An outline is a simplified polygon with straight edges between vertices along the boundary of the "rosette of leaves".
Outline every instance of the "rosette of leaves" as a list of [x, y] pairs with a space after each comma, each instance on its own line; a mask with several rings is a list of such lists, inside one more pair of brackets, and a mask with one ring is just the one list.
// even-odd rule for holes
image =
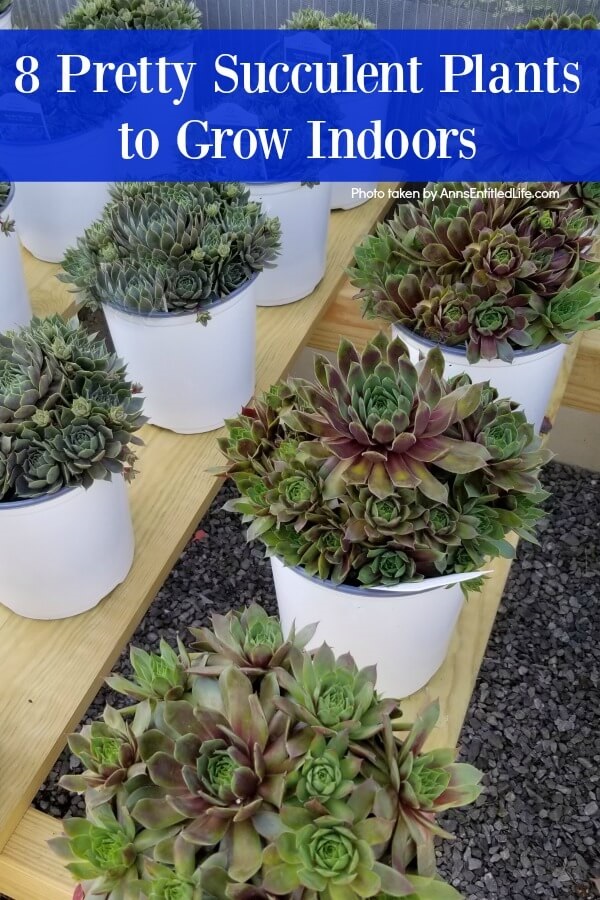
[[[230, 463], [228, 471], [241, 494], [225, 507], [241, 515], [250, 540], [259, 539], [269, 555], [322, 580], [361, 586], [391, 585], [442, 575], [476, 571], [488, 556], [514, 556], [506, 535], [513, 529], [526, 538], [541, 515], [539, 469], [550, 458], [515, 403], [499, 399], [496, 391], [487, 384], [472, 385], [467, 375], [444, 380], [442, 360], [437, 350], [414, 367], [402, 342], [379, 336], [360, 355], [349, 343], [341, 342], [337, 365], [320, 358], [316, 363], [316, 385], [298, 379], [275, 386], [268, 395], [229, 423], [229, 435], [219, 442]], [[509, 494], [524, 498], [511, 501], [511, 516], [505, 501]], [[518, 510], [523, 509], [524, 521], [518, 524]]]
[[133, 818], [144, 827], [153, 831], [164, 829], [183, 822], [181, 834], [186, 841], [199, 847], [214, 847], [225, 839], [231, 853], [229, 868], [234, 880], [243, 882], [253, 877], [261, 867], [261, 814], [280, 807], [283, 801], [286, 774], [296, 765], [287, 748], [291, 719], [278, 708], [279, 690], [274, 672], [264, 676], [258, 696], [254, 691], [251, 682], [240, 670], [230, 666], [221, 673], [218, 682], [208, 679], [203, 686], [199, 681], [196, 707], [184, 701], [166, 703], [161, 717], [168, 733], [150, 730], [140, 740], [140, 752], [147, 765], [151, 781], [166, 790], [166, 799], [142, 798], [132, 809]]
[[[87, 726], [70, 745], [86, 766], [86, 772], [64, 779], [63, 786], [85, 793], [85, 818], [64, 821], [64, 836], [51, 842], [87, 896], [111, 900], [270, 900], [283, 896], [290, 900], [371, 897], [405, 897], [409, 900], [455, 900], [457, 894], [430, 871], [430, 856], [423, 849], [438, 831], [434, 817], [441, 810], [467, 802], [467, 789], [475, 796], [478, 773], [455, 765], [453, 751], [423, 752], [423, 729], [432, 723], [430, 711], [407, 734], [390, 731], [399, 724], [397, 701], [380, 699], [376, 692], [375, 666], [359, 672], [349, 656], [337, 660], [326, 646], [313, 655], [281, 633], [272, 618], [253, 608], [218, 619], [219, 635], [206, 629], [201, 640], [208, 656], [227, 658], [218, 680], [188, 666], [188, 689], [181, 699], [145, 699], [119, 713], [108, 708], [102, 720]], [[261, 676], [249, 678], [243, 673], [248, 656], [260, 647], [263, 654]], [[291, 648], [281, 667], [273, 664], [284, 646]], [[193, 658], [184, 647], [179, 658]]]
[[134, 474], [135, 455], [133, 445], [141, 443], [135, 434], [143, 423], [141, 398], [136, 396], [137, 388], [126, 380], [126, 369], [120, 360], [108, 351], [104, 342], [97, 340], [74, 322], [65, 322], [58, 315], [45, 319], [33, 319], [26, 328], [0, 335], [0, 436], [2, 440], [3, 476], [0, 480], [0, 500], [11, 501], [56, 493], [64, 487], [90, 487], [95, 480], [109, 479], [115, 474], [123, 474], [129, 480]]
[[596, 30], [599, 26], [597, 17], [590, 13], [581, 16], [573, 12], [560, 13], [554, 12], [550, 12], [544, 16], [533, 18], [525, 25], [521, 27], [527, 30]]
[[[0, 182], [0, 234], [8, 235], [14, 232], [14, 221], [7, 216], [2, 214], [10, 196], [12, 185], [8, 182]], [[0, 0], [0, 15], [10, 4], [12, 0], [9, 0], [2, 5], [2, 0]]]
[[[511, 361], [515, 351], [566, 338], [566, 325], [575, 332], [594, 315], [592, 298], [585, 299], [591, 266], [589, 262], [598, 210], [595, 200], [595, 183], [566, 186], [554, 184], [497, 185], [499, 194], [468, 199], [469, 190], [490, 187], [483, 184], [456, 183], [428, 186], [438, 194], [431, 199], [401, 205], [393, 218], [355, 250], [355, 264], [349, 273], [366, 318], [382, 318], [435, 342], [455, 346], [466, 345], [469, 362], [474, 363], [483, 358]], [[519, 188], [551, 190], [557, 196], [544, 200], [530, 200], [525, 197], [502, 199], [499, 192]], [[597, 286], [591, 288], [594, 301], [599, 293]]]
[[77, 5], [62, 18], [60, 25], [62, 29], [129, 30], [133, 29], [156, 30], [176, 30], [197, 29], [201, 27], [201, 16], [195, 4], [189, 0], [78, 0]]
[[296, 802], [318, 815], [334, 814], [338, 819], [351, 818], [345, 799], [353, 793], [356, 779], [360, 771], [363, 760], [349, 751], [349, 738], [343, 731], [328, 740], [321, 734], [317, 734], [312, 741], [301, 767], [290, 774], [286, 784], [286, 794], [295, 794]]
[[123, 895], [123, 891], [127, 885], [132, 885], [138, 878], [137, 859], [141, 850], [147, 847], [147, 834], [136, 832], [136, 826], [125, 806], [118, 804], [116, 814], [108, 803], [95, 807], [86, 807], [86, 818], [73, 818], [64, 820], [63, 825], [65, 836], [51, 839], [49, 844], [75, 878], [84, 883], [86, 895], [102, 897]]
[[245, 284], [276, 258], [280, 243], [280, 222], [263, 214], [260, 205], [249, 200], [249, 192], [236, 183], [222, 184], [201, 183], [116, 185], [101, 218], [90, 226], [78, 243], [66, 252], [61, 280], [71, 283], [81, 297], [82, 304], [94, 309], [107, 302], [140, 313], [197, 311], [204, 324], [210, 316], [210, 305], [226, 297]]
[[403, 873], [416, 856], [419, 874], [432, 877], [435, 873], [434, 837], [453, 837], [435, 823], [435, 817], [446, 810], [472, 803], [481, 793], [481, 773], [471, 765], [455, 763], [456, 750], [442, 749], [424, 752], [424, 746], [439, 718], [439, 704], [435, 702], [428, 706], [412, 725], [402, 724], [401, 720], [396, 720], [394, 727], [402, 732], [402, 736], [394, 731], [390, 720], [386, 720], [384, 732], [384, 754], [373, 763], [367, 761], [366, 768], [375, 780], [384, 786], [384, 791], [378, 795], [375, 809], [378, 815], [395, 821], [391, 850], [392, 866]]
[[393, 825], [391, 821], [371, 815], [376, 794], [376, 785], [368, 780], [355, 789], [346, 805], [350, 814], [343, 820], [330, 815], [315, 816], [308, 810], [294, 807], [281, 809], [281, 821], [285, 830], [265, 852], [263, 887], [277, 896], [302, 888], [323, 898], [343, 897], [352, 900], [356, 898], [378, 896], [382, 891], [392, 897], [406, 897], [412, 893], [412, 885], [400, 872], [378, 861], [373, 849], [388, 843]]
[[178, 653], [162, 638], [160, 642], [159, 654], [150, 653], [132, 646], [130, 653], [130, 662], [134, 675], [134, 680], [127, 679], [119, 675], [110, 676], [107, 680], [107, 684], [113, 690], [128, 697], [141, 701], [178, 700], [184, 697], [190, 688], [188, 670], [191, 664], [190, 655], [178, 637]]
[[136, 708], [130, 724], [119, 711], [109, 706], [103, 711], [102, 720], [83, 726], [81, 732], [69, 735], [68, 740], [71, 753], [78, 757], [86, 768], [82, 774], [64, 776], [60, 782], [61, 787], [76, 793], [88, 793], [88, 805], [99, 806], [115, 796], [123, 784], [145, 774], [146, 768], [139, 755], [138, 739], [149, 727], [151, 720], [151, 709], [148, 702], [142, 702]]
[[349, 654], [336, 658], [331, 649], [324, 643], [311, 658], [308, 654], [292, 657], [292, 672], [278, 671], [278, 679], [285, 695], [275, 699], [275, 705], [293, 720], [303, 722], [326, 734], [347, 733], [352, 742], [364, 740], [378, 734], [382, 727], [384, 713], [392, 711], [396, 705], [394, 700], [381, 700], [375, 692], [375, 668], [358, 669], [354, 660]]
[[534, 347], [542, 346], [546, 343], [553, 341], [568, 342], [573, 333], [589, 330], [599, 326], [598, 314], [600, 310], [600, 266], [595, 266], [592, 272], [570, 287], [561, 291], [545, 304], [538, 296], [531, 297], [530, 304], [536, 316], [529, 329]]
[[231, 611], [224, 615], [213, 614], [211, 618], [211, 628], [190, 629], [195, 639], [193, 646], [202, 659], [192, 665], [191, 672], [203, 675], [220, 675], [229, 665], [234, 665], [248, 676], [261, 675], [272, 669], [280, 667], [289, 668], [291, 654], [294, 648], [303, 650], [315, 633], [316, 625], [309, 625], [296, 632], [294, 625], [285, 639], [277, 617], [268, 615], [262, 607], [252, 604], [241, 612]]
[[480, 385], [466, 385], [451, 392], [444, 391], [442, 384], [444, 364], [440, 350], [432, 350], [419, 370], [410, 362], [405, 345], [398, 339], [390, 340], [381, 332], [359, 355], [352, 343], [340, 341], [336, 365], [319, 356], [314, 364], [317, 384], [303, 383], [298, 390], [310, 412], [290, 410], [281, 417], [293, 429], [310, 434], [314, 438], [301, 444], [301, 450], [318, 458], [329, 455], [326, 465], [329, 471], [325, 494], [333, 497], [343, 490], [344, 484], [366, 484], [374, 495], [382, 499], [392, 494], [395, 488], [417, 488], [432, 500], [447, 501], [447, 487], [433, 474], [431, 463], [443, 471], [457, 474], [473, 471], [484, 466], [487, 454], [469, 442], [458, 442], [446, 435], [451, 426], [478, 408], [482, 389]]
[[489, 409], [482, 417], [477, 440], [489, 452], [489, 459], [485, 469], [485, 477], [490, 484], [503, 491], [515, 491], [527, 494], [538, 494], [541, 489], [539, 478], [540, 467], [552, 458], [552, 452], [542, 447], [542, 440], [520, 410], [512, 410], [501, 404]]
[[321, 10], [306, 7], [298, 10], [288, 19], [283, 28], [290, 30], [367, 30], [375, 28], [375, 24], [367, 19], [351, 12], [345, 12], [339, 11], [329, 16]]
[[586, 215], [592, 217], [597, 221], [600, 217], [600, 182], [579, 182], [571, 184], [569, 192], [575, 206], [583, 210]]

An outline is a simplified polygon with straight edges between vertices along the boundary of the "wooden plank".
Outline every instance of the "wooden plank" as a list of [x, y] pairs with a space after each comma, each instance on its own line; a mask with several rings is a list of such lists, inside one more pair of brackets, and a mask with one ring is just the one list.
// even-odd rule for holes
[[[493, 566], [494, 571], [480, 595], [472, 598], [464, 605], [447, 659], [428, 685], [402, 704], [406, 720], [410, 720], [427, 702], [439, 697], [441, 706], [440, 720], [429, 744], [430, 747], [454, 746], [458, 740], [510, 568], [510, 560], [496, 560]], [[16, 900], [71, 900], [73, 886], [69, 874], [55, 861], [45, 842], [56, 833], [57, 821], [30, 808], [0, 855], [0, 889]], [[548, 412], [549, 417], [553, 419], [558, 409], [578, 347], [573, 346], [565, 357]]]
[[[18, 617], [0, 605], [0, 722], [3, 728], [0, 743], [0, 771], [3, 775], [0, 796], [0, 849], [6, 843], [65, 744], [66, 734], [76, 725], [161, 586], [218, 489], [220, 483], [208, 470], [223, 463], [214, 434], [183, 436], [148, 426], [141, 433], [146, 443], [140, 454], [139, 475], [129, 491], [137, 544], [133, 567], [126, 581], [90, 613], [59, 622], [32, 621]], [[349, 264], [354, 245], [386, 214], [390, 201], [374, 200], [351, 211], [334, 215], [330, 234], [327, 273], [311, 297], [289, 306], [258, 310], [257, 385], [264, 390], [285, 373], [304, 344], [308, 333], [339, 289], [345, 267]], [[26, 272], [31, 279], [34, 308], [44, 313], [65, 310], [71, 299], [65, 287], [52, 277], [56, 269], [26, 258]]]
[[563, 405], [593, 413], [600, 413], [600, 328], [596, 331], [588, 331], [582, 335], [580, 346], [564, 396]]
[[[362, 318], [360, 303], [353, 299], [357, 290], [346, 281], [337, 297], [314, 327], [307, 341], [308, 346], [319, 350], [336, 351], [340, 334], [362, 347], [381, 329], [387, 329], [387, 323], [380, 320], [367, 320]], [[574, 363], [571, 375], [562, 400], [564, 405], [591, 412], [600, 413], [600, 329], [583, 333], [579, 351]]]

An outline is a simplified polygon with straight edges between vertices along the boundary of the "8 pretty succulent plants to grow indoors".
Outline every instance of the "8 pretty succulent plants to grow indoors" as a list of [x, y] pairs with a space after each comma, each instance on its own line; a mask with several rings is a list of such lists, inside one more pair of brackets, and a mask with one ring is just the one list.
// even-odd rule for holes
[[[91, 608], [122, 580], [132, 563], [133, 536], [124, 483], [135, 474], [135, 445], [141, 443], [136, 433], [143, 423], [141, 399], [127, 377], [123, 363], [100, 342], [73, 323], [56, 316], [45, 319], [34, 318], [29, 326], [0, 336], [0, 566], [3, 572], [0, 601], [18, 613], [36, 618], [58, 618]], [[34, 561], [24, 554], [29, 546], [37, 547]], [[97, 555], [100, 546], [103, 554], [102, 565]]]
[[[73, 283], [84, 305], [103, 308], [116, 349], [128, 362], [133, 376], [144, 385], [148, 417], [155, 424], [181, 432], [197, 432], [215, 429], [253, 395], [255, 343], [255, 276], [277, 257], [280, 239], [279, 221], [266, 216], [240, 183], [120, 184], [111, 189], [111, 200], [101, 217], [65, 256], [63, 280]], [[210, 392], [205, 389], [207, 370], [213, 374]]]
[[371, 897], [404, 897], [413, 900], [454, 900], [460, 894], [435, 876], [434, 835], [449, 837], [435, 822], [437, 813], [472, 802], [479, 794], [481, 773], [469, 765], [456, 763], [453, 749], [423, 749], [440, 713], [434, 703], [411, 725], [402, 721], [396, 700], [382, 700], [376, 692], [375, 667], [358, 670], [350, 655], [337, 658], [325, 644], [312, 656], [303, 649], [315, 629], [310, 627], [285, 638], [279, 622], [254, 605], [242, 612], [213, 617], [213, 629], [198, 629], [191, 651], [180, 645], [179, 654], [163, 643], [159, 655], [132, 651], [134, 682], [111, 678], [111, 686], [137, 702], [120, 713], [108, 706], [102, 719], [70, 738], [71, 751], [83, 762], [85, 772], [64, 778], [63, 786], [86, 796], [86, 817], [65, 820], [65, 836], [51, 842], [90, 900], [186, 900], [240, 898], [247, 900], [356, 900]]

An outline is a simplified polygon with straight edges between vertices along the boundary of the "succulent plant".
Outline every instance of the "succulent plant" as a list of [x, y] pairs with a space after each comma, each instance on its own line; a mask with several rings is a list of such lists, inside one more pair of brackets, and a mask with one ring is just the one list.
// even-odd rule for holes
[[0, 434], [1, 442], [0, 503], [56, 493], [63, 488], [81, 485], [88, 488], [96, 479], [110, 479], [112, 475], [123, 473], [129, 480], [134, 474], [135, 454], [131, 446], [141, 442], [134, 434], [144, 422], [141, 412], [142, 400], [134, 394], [138, 391], [126, 378], [126, 371], [121, 361], [107, 350], [106, 345], [72, 322], [65, 322], [58, 315], [44, 319], [34, 318], [27, 327], [0, 335]]
[[591, 217], [597, 221], [600, 217], [600, 182], [579, 182], [570, 184], [570, 196], [575, 206], [583, 210], [584, 214]]
[[[65, 836], [51, 842], [88, 897], [119, 900], [269, 900], [282, 896], [290, 900], [405, 896], [409, 900], [456, 900], [458, 893], [438, 879], [424, 850], [441, 830], [435, 824], [436, 813], [476, 798], [479, 775], [473, 768], [454, 764], [454, 750], [426, 751], [422, 746], [435, 720], [430, 708], [404, 735], [398, 701], [378, 697], [374, 666], [359, 671], [350, 655], [337, 658], [325, 644], [312, 656], [293, 632], [283, 636], [279, 622], [254, 606], [213, 619], [213, 627], [195, 633], [201, 651], [197, 657], [181, 643], [178, 659], [188, 659], [186, 692], [178, 699], [159, 698], [165, 687], [121, 712], [108, 708], [101, 721], [86, 725], [80, 735], [70, 737], [70, 747], [86, 767], [85, 773], [64, 777], [62, 786], [85, 795], [86, 817], [64, 820]], [[215, 678], [194, 664], [203, 657], [215, 663], [221, 673]], [[163, 643], [160, 656], [175, 666]]]
[[297, 632], [292, 626], [288, 639], [284, 638], [278, 617], [269, 616], [261, 606], [253, 604], [240, 613], [231, 610], [224, 616], [214, 614], [212, 620], [212, 629], [207, 628], [191, 629], [195, 639], [193, 648], [202, 659], [192, 665], [191, 672], [203, 675], [220, 675], [224, 669], [233, 664], [248, 676], [261, 675], [272, 669], [281, 667], [289, 668], [291, 655], [294, 648], [302, 650], [315, 634], [316, 626], [308, 626]]
[[307, 7], [297, 10], [287, 21], [283, 27], [292, 30], [329, 30], [333, 29], [346, 30], [362, 30], [375, 28], [374, 23], [354, 13], [339, 11], [329, 16], [321, 10]]
[[189, 680], [187, 672], [192, 662], [182, 643], [178, 644], [179, 654], [175, 652], [165, 640], [160, 640], [160, 654], [151, 654], [134, 647], [130, 650], [130, 661], [135, 677], [135, 682], [118, 675], [108, 677], [107, 684], [115, 691], [137, 700], [163, 700], [170, 701], [182, 699], [189, 689]]
[[532, 18], [527, 24], [522, 27], [528, 30], [596, 30], [599, 26], [598, 19], [592, 13], [581, 16], [575, 13], [563, 13], [551, 12], [543, 16]]
[[451, 837], [435, 824], [435, 816], [448, 809], [472, 803], [481, 793], [481, 773], [471, 765], [455, 763], [456, 753], [450, 749], [441, 749], [424, 752], [424, 746], [439, 718], [439, 704], [435, 702], [426, 708], [412, 725], [396, 723], [394, 727], [402, 730], [404, 740], [399, 744], [390, 719], [386, 721], [384, 733], [384, 753], [373, 763], [367, 760], [365, 769], [384, 789], [377, 799], [376, 812], [387, 820], [395, 821], [391, 850], [392, 865], [403, 873], [416, 856], [419, 861], [419, 873], [431, 876], [435, 874], [434, 836]]
[[260, 205], [249, 200], [249, 192], [238, 183], [192, 183], [117, 184], [112, 188], [111, 198], [102, 215], [66, 254], [60, 279], [72, 284], [81, 295], [82, 304], [94, 309], [106, 302], [142, 313], [197, 311], [202, 322], [210, 318], [210, 306], [245, 284], [276, 257], [280, 238], [279, 222], [262, 214]]
[[[465, 347], [470, 364], [484, 358], [511, 361], [516, 351], [566, 339], [566, 329], [556, 328], [557, 336], [547, 326], [550, 311], [558, 320], [557, 299], [590, 277], [589, 259], [598, 212], [593, 182], [576, 185], [498, 185], [494, 195], [485, 184], [454, 183], [428, 186], [433, 198], [400, 206], [392, 220], [383, 224], [357, 248], [350, 275], [367, 318], [382, 318], [404, 327], [436, 343]], [[576, 293], [570, 294], [568, 324], [572, 331], [580, 330], [590, 318], [589, 305]], [[530, 200], [520, 186], [554, 195], [545, 200]], [[593, 299], [600, 294], [596, 284]]]
[[[9, 9], [12, 4], [12, 0], [0, 0], [0, 15], [7, 11]], [[0, 188], [1, 190], [1, 185]]]
[[445, 380], [439, 350], [431, 351], [428, 358], [414, 367], [402, 342], [379, 334], [360, 355], [348, 341], [341, 341], [337, 364], [318, 357], [315, 363], [316, 383], [295, 379], [280, 383], [227, 423], [228, 435], [219, 441], [240, 496], [226, 503], [226, 508], [241, 515], [249, 540], [260, 540], [269, 555], [320, 579], [360, 586], [391, 585], [435, 576], [476, 571], [489, 555], [514, 556], [514, 550], [505, 537], [512, 529], [530, 540], [544, 497], [539, 481], [540, 468], [550, 457], [516, 405], [499, 397], [489, 384], [472, 385], [467, 375]]
[[83, 30], [89, 29], [104, 30], [118, 29], [173, 30], [200, 29], [201, 16], [195, 4], [189, 0], [133, 0], [78, 0], [77, 4], [61, 19], [60, 28]]
[[145, 774], [146, 768], [139, 755], [138, 738], [148, 729], [151, 719], [151, 709], [148, 702], [142, 702], [136, 708], [131, 724], [114, 708], [106, 706], [101, 720], [84, 726], [80, 733], [70, 734], [68, 740], [71, 753], [78, 757], [85, 766], [83, 774], [63, 776], [60, 783], [62, 787], [76, 793], [88, 793], [88, 806], [98, 806], [113, 798], [124, 783]]
[[373, 736], [381, 730], [383, 713], [394, 711], [395, 701], [381, 701], [374, 690], [375, 674], [373, 669], [359, 670], [351, 656], [347, 655], [336, 659], [331, 649], [325, 644], [311, 657], [306, 655], [302, 658], [297, 655], [292, 659], [292, 674], [282, 671], [278, 675], [280, 684], [288, 696], [275, 698], [275, 705], [293, 719], [307, 724], [326, 734], [346, 733], [352, 742], [360, 741]]
[[[0, 234], [8, 235], [14, 232], [14, 221], [7, 216], [2, 214], [5, 207], [9, 199], [12, 186], [9, 182], [0, 182]], [[1, 0], [0, 1], [0, 15], [10, 4], [11, 0], [3, 6]]]
[[344, 483], [367, 484], [372, 493], [382, 499], [392, 494], [395, 488], [419, 488], [429, 499], [444, 501], [447, 497], [447, 487], [428, 470], [427, 462], [433, 462], [445, 472], [464, 473], [484, 466], [486, 455], [471, 443], [457, 443], [443, 434], [458, 420], [467, 416], [480, 405], [481, 385], [465, 385], [443, 396], [441, 386], [444, 364], [439, 350], [432, 351], [419, 371], [410, 363], [405, 345], [398, 339], [390, 341], [381, 333], [359, 355], [351, 343], [341, 340], [336, 365], [331, 364], [323, 357], [317, 358], [315, 369], [318, 385], [305, 384], [298, 389], [305, 402], [314, 412], [288, 412], [282, 416], [284, 423], [317, 439], [304, 442], [299, 447], [309, 455], [314, 452], [319, 459], [323, 449], [331, 456], [326, 465], [330, 469], [325, 487], [326, 494], [333, 497]]

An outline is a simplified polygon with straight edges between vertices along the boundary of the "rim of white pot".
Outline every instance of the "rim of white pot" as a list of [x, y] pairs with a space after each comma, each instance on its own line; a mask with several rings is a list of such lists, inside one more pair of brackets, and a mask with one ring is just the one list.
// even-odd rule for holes
[[0, 19], [1, 19], [7, 16], [11, 13], [13, 7], [13, 3], [11, 2], [7, 8], [2, 12], [0, 14]]
[[204, 301], [204, 305], [199, 305], [195, 310], [169, 311], [154, 310], [146, 311], [138, 311], [115, 301], [102, 303], [103, 307], [113, 310], [133, 319], [146, 319], [169, 321], [175, 324], [175, 320], [182, 324], [186, 324], [184, 320], [196, 319], [199, 313], [217, 310], [222, 311], [223, 307], [235, 300], [239, 300], [243, 291], [253, 284], [261, 273], [256, 271], [247, 281], [225, 297], [213, 302]]
[[[444, 354], [462, 359], [466, 359], [467, 352], [466, 345], [458, 347], [451, 347], [443, 343], [434, 341], [418, 334], [405, 326], [398, 323], [394, 323], [394, 328], [403, 335], [409, 336], [414, 340], [425, 345], [430, 348], [440, 348]], [[537, 355], [541, 355], [560, 346], [566, 346], [563, 342], [553, 341], [554, 342], [534, 348], [525, 348], [518, 350], [514, 350], [514, 360]], [[503, 362], [510, 366], [512, 364], [498, 358], [493, 360], [486, 360], [482, 359], [481, 363], [491, 365], [498, 362]], [[567, 336], [572, 339], [575, 333], [571, 333]]]
[[269, 193], [290, 193], [298, 191], [307, 186], [302, 182], [279, 182], [269, 181], [267, 182], [248, 182], [246, 183], [250, 189], [265, 190]]
[[3, 510], [9, 510], [14, 511], [27, 508], [63, 499], [67, 499], [67, 495], [71, 495], [84, 485], [75, 485], [77, 486], [64, 487], [54, 493], [47, 493], [34, 497], [5, 502], [0, 502], [0, 516]]
[[[15, 190], [15, 186], [14, 182], [9, 182], [10, 186], [8, 195], [6, 199], [2, 205], [0, 205], [0, 214], [6, 211], [14, 198]], [[3, 13], [0, 17], [2, 18]]]
[[414, 593], [426, 593], [436, 590], [444, 586], [450, 587], [461, 582], [467, 584], [469, 580], [474, 580], [484, 575], [490, 574], [489, 570], [467, 573], [471, 576], [468, 580], [464, 578], [465, 573], [461, 573], [458, 577], [463, 576], [461, 580], [443, 585], [434, 585], [429, 588], [419, 588], [430, 579], [425, 578], [419, 581], [411, 582], [400, 582], [404, 586], [414, 586], [416, 590], [412, 592], [408, 590], [394, 592], [394, 586], [357, 587], [345, 584], [334, 584], [331, 580], [309, 575], [301, 566], [287, 566], [280, 557], [275, 555], [270, 558], [275, 559], [285, 568], [289, 569], [312, 583], [325, 587], [337, 593], [348, 594], [352, 596], [368, 597], [375, 595], [380, 599], [385, 598], [398, 598], [407, 597]]

